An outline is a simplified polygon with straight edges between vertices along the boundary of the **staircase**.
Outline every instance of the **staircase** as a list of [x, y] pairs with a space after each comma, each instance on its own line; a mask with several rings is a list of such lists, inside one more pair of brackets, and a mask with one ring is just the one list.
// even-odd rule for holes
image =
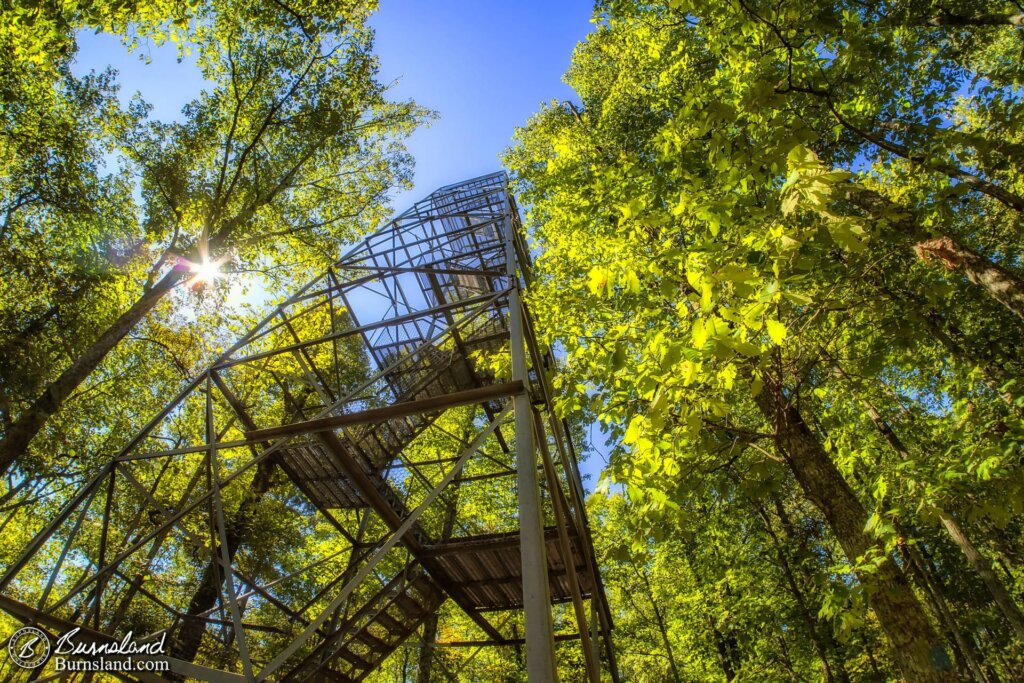
[[[430, 344], [413, 355], [412, 351], [422, 345], [422, 340], [408, 340], [371, 346], [370, 351], [379, 367], [387, 367], [402, 359], [384, 378], [396, 398], [395, 403], [443, 395], [480, 386], [483, 380], [474, 370], [468, 355], [476, 350], [494, 351], [504, 343], [505, 335], [492, 324], [477, 327], [459, 338], [463, 341], [458, 348], [441, 348]], [[366, 502], [351, 483], [337, 459], [315, 434], [294, 438], [279, 454], [279, 462], [287, 474], [316, 506], [325, 509], [349, 509], [366, 507]], [[342, 444], [346, 451], [378, 485], [385, 497], [394, 497], [395, 493], [385, 480], [387, 467], [396, 460], [405, 447], [433, 422], [439, 412], [401, 417], [371, 424], [355, 425], [346, 429]], [[396, 511], [403, 515], [407, 512], [399, 501]]]
[[413, 562], [370, 598], [359, 610], [346, 618], [344, 622], [331, 636], [320, 643], [305, 659], [281, 680], [289, 682], [315, 681], [360, 682], [417, 630], [421, 623], [437, 609], [445, 599], [444, 592]]
[[[321, 509], [355, 509], [369, 506], [358, 486], [352, 483], [339, 456], [339, 449], [355, 463], [399, 519], [410, 514], [400, 488], [388, 481], [390, 469], [406, 447], [436, 419], [442, 409], [432, 413], [420, 413], [346, 427], [343, 432], [305, 434], [295, 438], [277, 454], [280, 466], [313, 503]], [[313, 682], [347, 683], [363, 680], [392, 653], [445, 601], [446, 594], [415, 560], [367, 600], [364, 595], [348, 605], [363, 604], [329, 632], [317, 646], [281, 680], [298, 683]], [[364, 339], [369, 354], [378, 368], [392, 368], [382, 377], [388, 388], [382, 402], [392, 404], [446, 395], [492, 383], [495, 378], [476, 369], [471, 356], [476, 350], [494, 352], [507, 344], [508, 330], [493, 316], [482, 316], [479, 321], [447, 336], [443, 343], [427, 345], [417, 334], [402, 338]], [[407, 533], [423, 545], [432, 541], [417, 524]], [[485, 406], [489, 413], [499, 409], [497, 403]]]

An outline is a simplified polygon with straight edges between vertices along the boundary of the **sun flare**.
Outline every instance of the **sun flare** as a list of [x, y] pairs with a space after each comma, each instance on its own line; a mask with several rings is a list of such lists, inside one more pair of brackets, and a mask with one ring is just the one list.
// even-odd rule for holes
[[205, 260], [200, 263], [191, 263], [190, 270], [194, 273], [193, 280], [193, 284], [200, 285], [210, 283], [222, 275], [220, 262], [216, 260]]

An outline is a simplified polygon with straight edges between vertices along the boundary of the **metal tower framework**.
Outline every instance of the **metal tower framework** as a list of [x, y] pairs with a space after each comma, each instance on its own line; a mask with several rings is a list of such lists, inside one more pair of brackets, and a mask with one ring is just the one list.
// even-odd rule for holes
[[[141, 642], [165, 640], [172, 674], [211, 681], [361, 681], [429, 620], [461, 610], [474, 626], [439, 646], [525, 645], [529, 681], [554, 681], [556, 642], [578, 641], [589, 681], [600, 682], [603, 668], [618, 681], [610, 638], [611, 618], [595, 561], [577, 460], [567, 424], [552, 412], [553, 357], [538, 344], [521, 293], [531, 282], [531, 261], [503, 172], [441, 188], [364, 240], [324, 273], [293, 294], [193, 380], [49, 520], [43, 520], [28, 547], [0, 577], [0, 610], [57, 636], [77, 626], [82, 638], [109, 643], [131, 629]], [[165, 674], [132, 673], [123, 678], [161, 680]]]

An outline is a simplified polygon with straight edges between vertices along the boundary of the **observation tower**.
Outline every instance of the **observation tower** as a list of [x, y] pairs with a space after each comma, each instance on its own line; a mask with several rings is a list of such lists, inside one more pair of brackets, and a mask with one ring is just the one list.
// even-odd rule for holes
[[0, 580], [0, 610], [55, 637], [79, 626], [79, 640], [118, 641], [131, 629], [139, 643], [165, 640], [170, 673], [133, 672], [124, 678], [150, 680], [342, 682], [362, 680], [411, 638], [459, 610], [469, 619], [462, 641], [436, 640], [435, 647], [525, 646], [529, 681], [554, 681], [556, 651], [580, 647], [588, 681], [618, 680], [609, 635], [612, 624], [594, 555], [577, 460], [569, 428], [552, 410], [553, 356], [539, 344], [521, 294], [531, 284], [531, 262], [504, 172], [440, 188], [359, 243], [329, 269], [290, 296], [184, 387], [46, 523]]

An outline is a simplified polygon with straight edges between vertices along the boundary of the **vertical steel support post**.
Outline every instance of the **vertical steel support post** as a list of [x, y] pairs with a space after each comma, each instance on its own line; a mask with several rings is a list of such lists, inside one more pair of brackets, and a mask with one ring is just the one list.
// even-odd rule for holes
[[213, 399], [213, 372], [207, 370], [205, 383], [206, 393], [205, 417], [207, 454], [209, 461], [213, 508], [215, 512], [215, 524], [220, 557], [216, 558], [217, 548], [211, 547], [210, 559], [214, 567], [219, 559], [221, 580], [224, 590], [219, 589], [220, 599], [224, 602], [225, 590], [233, 626], [233, 632], [238, 645], [244, 676], [247, 681], [254, 681], [253, 671], [248, 649], [248, 640], [242, 624], [242, 613], [237, 598], [232, 560], [227, 533], [227, 524], [221, 491], [221, 479], [217, 448], [217, 433], [214, 420]]
[[525, 633], [527, 676], [529, 683], [552, 683], [557, 680], [554, 653], [554, 636], [550, 605], [547, 568], [536, 457], [533, 440], [533, 416], [527, 391], [528, 385], [523, 315], [520, 299], [520, 286], [516, 268], [515, 234], [509, 193], [506, 198], [505, 215], [505, 249], [507, 273], [509, 278], [509, 325], [511, 345], [511, 380], [524, 382], [524, 391], [514, 397], [517, 476]]

